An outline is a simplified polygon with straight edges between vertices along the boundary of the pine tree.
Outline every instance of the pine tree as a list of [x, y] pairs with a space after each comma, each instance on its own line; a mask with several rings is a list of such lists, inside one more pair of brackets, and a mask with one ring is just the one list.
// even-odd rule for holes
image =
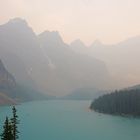
[[3, 127], [3, 131], [1, 135], [0, 136], [1, 136], [1, 140], [13, 140], [12, 129], [11, 125], [8, 118], [7, 116]]
[[11, 120], [12, 132], [13, 136], [13, 140], [17, 140], [19, 138], [18, 133], [19, 133], [17, 125], [19, 124], [19, 122], [16, 108], [15, 107], [14, 105], [12, 109], [13, 114], [13, 118], [12, 116]]

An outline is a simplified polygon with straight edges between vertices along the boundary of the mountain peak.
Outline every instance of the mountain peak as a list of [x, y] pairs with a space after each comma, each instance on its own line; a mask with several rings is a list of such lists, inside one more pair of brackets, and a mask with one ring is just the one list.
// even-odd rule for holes
[[45, 31], [38, 36], [42, 39], [48, 40], [50, 42], [58, 42], [63, 43], [62, 37], [60, 35], [58, 31], [49, 31], [47, 30]]
[[31, 27], [30, 27], [26, 21], [27, 20], [25, 20], [21, 18], [15, 18], [8, 21], [8, 22], [2, 25], [0, 25], [0, 33], [3, 37], [5, 36], [6, 38], [10, 38], [11, 42], [12, 41], [14, 37], [19, 38], [23, 37], [24, 36], [28, 38], [29, 37], [31, 37], [36, 38], [35, 34]]
[[26, 21], [27, 20], [25, 20], [21, 18], [15, 18], [10, 20], [9, 19], [8, 24], [18, 24], [26, 26], [28, 25]]
[[86, 45], [79, 39], [74, 40], [73, 43], [72, 41], [70, 45], [73, 46], [79, 46], [86, 47]]
[[100, 40], [96, 39], [91, 46], [102, 46], [103, 44]]

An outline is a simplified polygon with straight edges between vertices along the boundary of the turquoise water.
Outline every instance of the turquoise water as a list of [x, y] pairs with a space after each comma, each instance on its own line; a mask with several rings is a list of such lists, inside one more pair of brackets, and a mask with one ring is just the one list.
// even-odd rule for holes
[[[121, 117], [101, 114], [91, 111], [88, 108], [90, 104], [90, 101], [42, 101], [40, 102], [33, 102], [27, 103], [17, 106], [18, 110], [18, 114], [20, 118], [20, 124], [19, 128], [21, 133], [20, 136], [20, 140], [140, 140], [140, 119], [128, 118]], [[0, 121], [1, 127], [6, 115], [11, 115], [10, 107], [0, 107]]]

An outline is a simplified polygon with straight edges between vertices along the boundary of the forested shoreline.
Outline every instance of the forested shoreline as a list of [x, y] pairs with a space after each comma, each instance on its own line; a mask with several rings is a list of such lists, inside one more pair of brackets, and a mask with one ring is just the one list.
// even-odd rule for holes
[[125, 115], [136, 116], [140, 116], [140, 90], [138, 89], [132, 89], [130, 90], [125, 90], [115, 91], [111, 93], [101, 96], [93, 101], [90, 107], [90, 109], [94, 110], [98, 112], [103, 113], [117, 115]]

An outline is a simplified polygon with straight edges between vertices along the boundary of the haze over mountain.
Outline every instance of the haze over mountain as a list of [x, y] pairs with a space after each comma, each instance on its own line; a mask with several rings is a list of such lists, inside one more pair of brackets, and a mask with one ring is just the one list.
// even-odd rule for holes
[[68, 44], [64, 43], [61, 37], [58, 32], [51, 32], [47, 31], [42, 33], [38, 36], [34, 33], [32, 29], [28, 26], [27, 22], [19, 18], [11, 20], [5, 24], [0, 26], [0, 54], [3, 61], [6, 67], [13, 75], [18, 83], [25, 86], [45, 93], [47, 92], [52, 95], [62, 95], [67, 94], [73, 91], [82, 87], [85, 88], [106, 88], [111, 85], [109, 82], [111, 78], [107, 69], [104, 62], [89, 56], [76, 53], [70, 49], [70, 47]]
[[44, 68], [47, 73], [48, 68], [47, 67], [47, 60], [43, 57], [41, 49], [39, 47], [39, 43], [36, 36], [32, 30], [27, 24], [26, 21], [23, 20], [19, 18], [11, 20], [9, 22], [5, 24], [0, 26], [0, 51], [3, 61], [8, 69], [13, 74], [17, 81], [18, 82], [22, 84], [25, 84], [25, 86], [34, 86], [35, 88], [36, 84], [34, 83], [33, 82], [32, 77], [38, 78], [38, 76], [42, 76], [40, 74], [42, 71], [42, 67]]
[[1, 101], [0, 99], [0, 104], [4, 104], [5, 102], [8, 103], [8, 100], [10, 104], [12, 101], [13, 100], [9, 98], [11, 97], [7, 97], [9, 96], [13, 93], [12, 92], [16, 87], [16, 83], [14, 78], [5, 68], [1, 60], [0, 61], [0, 95]]
[[12, 96], [14, 96], [12, 92], [16, 87], [16, 83], [14, 78], [5, 68], [1, 60], [0, 61], [0, 105], [14, 104], [17, 103], [13, 100], [15, 99], [12, 99]]
[[2, 90], [7, 89], [11, 89], [15, 87], [16, 85], [15, 79], [14, 78], [5, 68], [1, 60], [0, 61], [0, 88], [1, 90], [4, 89]]
[[130, 86], [135, 85], [140, 83], [139, 70], [140, 72], [140, 65], [138, 62], [138, 61], [140, 58], [139, 51], [140, 53], [140, 36], [136, 36], [136, 37], [131, 38], [121, 42], [117, 44], [111, 45], [106, 45], [102, 44], [99, 40], [96, 40], [93, 44], [89, 46], [84, 45], [82, 44], [84, 43], [78, 43], [83, 45], [81, 45], [77, 45], [77, 40], [76, 42], [74, 41], [71, 45], [71, 49], [82, 54], [85, 54], [89, 56], [94, 57], [101, 60], [105, 62], [110, 73], [117, 81], [118, 85], [114, 85], [119, 88], [127, 87]]
[[48, 96], [41, 93], [37, 90], [33, 89], [30, 87], [28, 87], [28, 88], [23, 85], [19, 85], [16, 81], [13, 75], [10, 74], [6, 69], [1, 60], [0, 61], [0, 104], [4, 105], [9, 104], [13, 104], [26, 101], [41, 100], [53, 98], [50, 96]]
[[51, 92], [67, 93], [73, 92], [73, 90], [81, 88], [89, 88], [98, 87], [102, 88], [108, 85], [106, 83], [110, 84], [109, 83], [109, 81], [110, 77], [105, 65], [102, 61], [96, 59], [88, 56], [86, 55], [82, 55], [78, 53], [73, 52], [70, 48], [70, 46], [64, 43], [58, 32], [51, 32], [47, 31], [39, 35], [39, 39], [41, 43], [41, 47], [43, 48], [43, 51], [50, 63], [50, 68], [53, 70], [49, 73], [48, 78], [48, 83], [45, 85], [49, 88], [46, 89], [54, 90]]
[[69, 94], [58, 98], [58, 99], [69, 100], [93, 100], [98, 97], [108, 92], [106, 91], [101, 90], [94, 88], [86, 88], [88, 89], [84, 88], [79, 88], [81, 89], [76, 89], [76, 90]]

